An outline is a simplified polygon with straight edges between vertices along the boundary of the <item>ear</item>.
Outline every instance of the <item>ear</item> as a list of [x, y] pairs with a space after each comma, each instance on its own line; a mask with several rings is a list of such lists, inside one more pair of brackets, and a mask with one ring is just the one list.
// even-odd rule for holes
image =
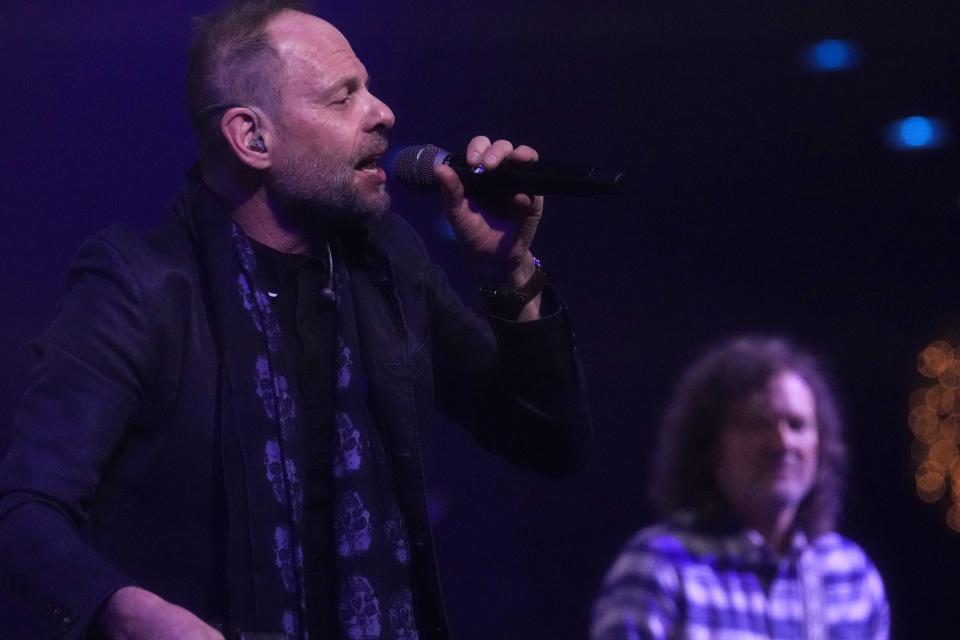
[[262, 125], [262, 120], [257, 112], [247, 107], [233, 107], [224, 112], [220, 122], [221, 131], [229, 147], [240, 162], [254, 169], [263, 170], [271, 167], [270, 152], [270, 142], [268, 133]]

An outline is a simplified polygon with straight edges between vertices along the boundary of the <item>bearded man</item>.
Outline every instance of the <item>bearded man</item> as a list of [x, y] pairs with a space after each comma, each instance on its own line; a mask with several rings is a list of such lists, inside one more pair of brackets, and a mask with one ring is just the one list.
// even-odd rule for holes
[[592, 640], [619, 640], [685, 638], [764, 639], [886, 639], [889, 634], [889, 611], [880, 574], [860, 547], [833, 531], [840, 508], [845, 456], [841, 422], [830, 387], [814, 358], [783, 339], [748, 336], [726, 342], [708, 351], [686, 371], [662, 420], [651, 495], [667, 520], [637, 532], [611, 567], [593, 609]]
[[[68, 292], [37, 349], [39, 360], [15, 420], [16, 436], [0, 467], [0, 577], [44, 637], [157, 639], [392, 638], [407, 640], [448, 637], [425, 502], [422, 442], [436, 405], [465, 425], [482, 445], [546, 474], [566, 474], [583, 467], [591, 433], [582, 382], [565, 310], [529, 250], [543, 210], [543, 198], [517, 194], [478, 202], [467, 198], [457, 174], [445, 166], [435, 169], [450, 222], [487, 288], [490, 316], [484, 321], [465, 308], [410, 227], [390, 212], [381, 160], [395, 116], [370, 90], [367, 72], [340, 31], [293, 2], [264, 0], [237, 2], [201, 22], [189, 57], [188, 98], [201, 156], [163, 226], [143, 234], [115, 226], [86, 241], [70, 267]], [[465, 147], [468, 165], [491, 170], [504, 162], [536, 162], [534, 149], [477, 136]]]

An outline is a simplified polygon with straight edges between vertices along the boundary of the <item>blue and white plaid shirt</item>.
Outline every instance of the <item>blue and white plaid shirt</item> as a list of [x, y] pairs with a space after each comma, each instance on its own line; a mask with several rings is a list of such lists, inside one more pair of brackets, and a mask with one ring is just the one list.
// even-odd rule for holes
[[664, 523], [644, 529], [634, 536], [608, 572], [593, 610], [591, 640], [622, 640], [678, 638], [723, 640], [796, 639], [812, 640], [863, 639], [886, 639], [889, 635], [889, 610], [881, 577], [865, 553], [856, 544], [835, 533], [822, 534], [811, 542], [800, 532], [794, 535], [788, 552], [776, 557], [756, 530], [709, 531], [696, 525], [690, 514], [680, 514]]

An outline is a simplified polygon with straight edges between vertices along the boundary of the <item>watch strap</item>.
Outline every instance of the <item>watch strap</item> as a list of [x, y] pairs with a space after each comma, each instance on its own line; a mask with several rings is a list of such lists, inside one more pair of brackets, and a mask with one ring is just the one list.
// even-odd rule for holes
[[490, 289], [481, 286], [480, 291], [484, 297], [488, 311], [494, 315], [507, 319], [514, 320], [519, 316], [525, 306], [542, 291], [547, 281], [546, 273], [539, 259], [534, 258], [534, 271], [530, 278], [523, 284], [519, 286], [507, 285]]

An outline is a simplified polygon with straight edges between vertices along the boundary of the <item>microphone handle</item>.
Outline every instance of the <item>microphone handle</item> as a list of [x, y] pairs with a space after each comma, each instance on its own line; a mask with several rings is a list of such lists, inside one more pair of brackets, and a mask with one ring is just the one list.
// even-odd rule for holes
[[579, 196], [610, 195], [620, 193], [624, 184], [624, 174], [619, 171], [541, 161], [525, 163], [506, 162], [495, 169], [475, 174], [462, 154], [450, 154], [442, 161], [453, 168], [461, 179], [467, 193], [502, 192], [524, 193], [532, 195], [548, 195], [553, 194]]

